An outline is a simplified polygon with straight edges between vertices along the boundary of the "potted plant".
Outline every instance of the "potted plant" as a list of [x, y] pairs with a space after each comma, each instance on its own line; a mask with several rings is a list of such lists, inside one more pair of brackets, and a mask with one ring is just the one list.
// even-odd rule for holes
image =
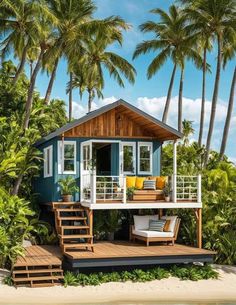
[[72, 196], [74, 193], [79, 191], [79, 187], [76, 185], [76, 181], [72, 176], [68, 176], [64, 179], [60, 179], [58, 182], [59, 186], [60, 186], [62, 199], [64, 202], [68, 202], [72, 201]]
[[134, 191], [137, 189], [135, 187], [128, 187], [126, 190], [126, 194], [127, 200], [131, 201], [132, 199], [133, 201], [133, 197]]
[[163, 191], [166, 203], [167, 202], [169, 202], [170, 201], [171, 187], [170, 183], [166, 183], [164, 188]]

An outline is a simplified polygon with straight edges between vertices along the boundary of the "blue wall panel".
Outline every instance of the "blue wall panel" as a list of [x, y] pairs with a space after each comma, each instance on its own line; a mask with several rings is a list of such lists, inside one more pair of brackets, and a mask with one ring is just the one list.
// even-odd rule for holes
[[[58, 145], [58, 141], [62, 139], [58, 137], [47, 142], [41, 145], [39, 148], [43, 153], [43, 148], [53, 145], [53, 177], [45, 178], [43, 176], [43, 166], [39, 177], [35, 179], [34, 188], [35, 192], [39, 194], [38, 201], [44, 203], [42, 202], [47, 202], [56, 201], [60, 200], [60, 189], [58, 183], [58, 179], [64, 178], [69, 175], [62, 175], [58, 173], [58, 154], [57, 149]], [[77, 185], [80, 186], [80, 143], [91, 139], [87, 138], [65, 138], [65, 141], [76, 141], [76, 174], [70, 176], [74, 176], [77, 182]], [[160, 175], [161, 144], [157, 141], [153, 141], [153, 171], [152, 175], [156, 176]], [[111, 167], [112, 175], [119, 175], [119, 143], [111, 143]], [[146, 142], [141, 139], [133, 139], [125, 138], [120, 141], [131, 142], [136, 142], [136, 162], [138, 163], [138, 142]], [[79, 200], [79, 193], [75, 195], [75, 200]], [[136, 166], [136, 176], [138, 172], [138, 164]], [[100, 140], [107, 140], [106, 138]]]

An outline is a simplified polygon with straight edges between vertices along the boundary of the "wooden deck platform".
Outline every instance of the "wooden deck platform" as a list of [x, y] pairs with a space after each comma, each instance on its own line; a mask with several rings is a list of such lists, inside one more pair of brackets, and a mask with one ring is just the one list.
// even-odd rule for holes
[[59, 247], [49, 246], [30, 246], [25, 249], [25, 253], [24, 257], [19, 257], [13, 267], [13, 279], [15, 286], [45, 287], [52, 286], [60, 284], [60, 280], [63, 279], [62, 260], [62, 256]]
[[156, 245], [151, 245], [148, 247], [140, 243], [135, 243], [123, 241], [118, 241], [114, 242], [99, 242], [94, 244], [94, 252], [82, 251], [71, 251], [66, 254], [66, 262], [71, 269], [76, 268], [95, 267], [135, 265], [171, 264], [181, 263], [204, 262], [213, 262], [215, 252], [197, 248], [176, 244], [173, 246], [167, 246], [158, 244]]

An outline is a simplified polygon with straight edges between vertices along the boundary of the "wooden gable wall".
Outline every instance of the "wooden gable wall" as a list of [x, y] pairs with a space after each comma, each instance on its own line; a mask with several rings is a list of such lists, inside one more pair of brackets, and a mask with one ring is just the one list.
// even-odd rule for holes
[[107, 137], [114, 138], [118, 137], [137, 138], [152, 138], [156, 136], [152, 131], [145, 129], [141, 122], [140, 123], [132, 117], [128, 115], [124, 112], [122, 112], [115, 108], [92, 119], [80, 125], [75, 127], [68, 131], [63, 135], [66, 137]]

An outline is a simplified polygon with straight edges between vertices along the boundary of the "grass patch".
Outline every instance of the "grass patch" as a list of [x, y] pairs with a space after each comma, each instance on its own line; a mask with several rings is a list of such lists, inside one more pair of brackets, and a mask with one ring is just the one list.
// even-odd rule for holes
[[176, 277], [182, 280], [189, 280], [194, 281], [210, 279], [218, 279], [218, 274], [212, 267], [208, 265], [202, 266], [176, 266], [176, 265], [170, 268], [166, 268], [156, 267], [145, 271], [141, 269], [136, 269], [132, 271], [128, 271], [105, 273], [101, 272], [97, 273], [85, 274], [81, 273], [77, 274], [70, 272], [66, 272], [64, 275], [64, 286], [95, 286], [99, 285], [103, 283], [114, 282], [124, 282], [128, 281], [137, 282], [146, 282], [155, 280], [159, 280], [167, 278], [171, 276]]

